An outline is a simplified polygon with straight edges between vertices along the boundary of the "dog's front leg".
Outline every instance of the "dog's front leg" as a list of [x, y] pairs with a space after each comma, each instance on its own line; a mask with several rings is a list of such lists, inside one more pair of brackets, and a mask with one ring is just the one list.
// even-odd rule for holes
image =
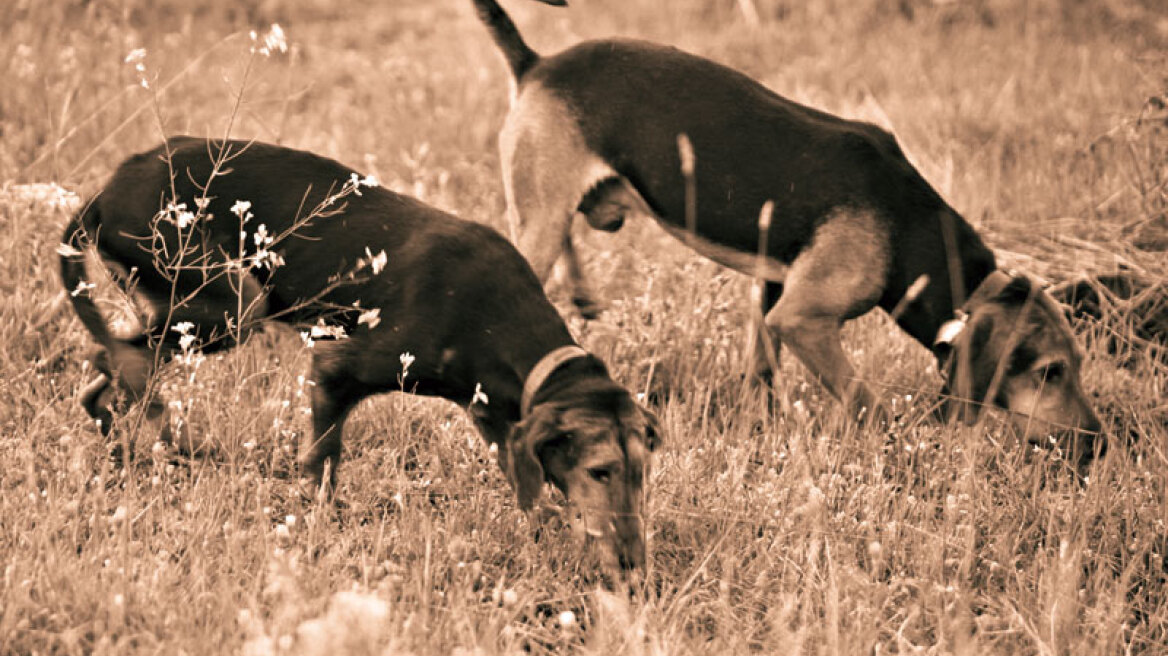
[[866, 385], [855, 377], [855, 372], [842, 348], [840, 338], [840, 321], [836, 318], [799, 315], [774, 316], [782, 310], [778, 306], [767, 316], [767, 325], [778, 333], [800, 359], [824, 385], [830, 392], [844, 403], [848, 418], [866, 421], [883, 419], [886, 415], [877, 398]]
[[748, 351], [753, 359], [753, 375], [754, 379], [769, 387], [772, 383], [780, 362], [781, 339], [777, 331], [768, 326], [765, 320], [766, 315], [781, 297], [783, 290], [783, 283], [769, 281], [765, 283], [760, 304], [761, 316], [764, 320], [755, 324], [751, 332], [748, 344]]
[[488, 443], [488, 448], [494, 445], [496, 460], [505, 477], [509, 476], [508, 448], [508, 440], [514, 423], [493, 416], [489, 411], [481, 410], [481, 406], [472, 406], [470, 414], [473, 422], [483, 439]]
[[[306, 478], [313, 487], [312, 496], [323, 489], [326, 497], [330, 498], [334, 490], [341, 453], [343, 427], [349, 412], [364, 395], [360, 393], [358, 384], [347, 374], [342, 348], [335, 343], [317, 343], [313, 360], [312, 391], [313, 431], [311, 436], [305, 436], [300, 446], [298, 460], [302, 476]], [[326, 467], [329, 472], [328, 481], [323, 480]]]
[[840, 329], [843, 321], [872, 309], [884, 286], [883, 266], [886, 261], [886, 248], [882, 240], [871, 237], [880, 233], [871, 215], [863, 213], [841, 213], [832, 216], [818, 231], [809, 247], [794, 260], [784, 282], [781, 296], [767, 314], [764, 323], [768, 329], [775, 332], [836, 397], [843, 401], [849, 418], [882, 422], [888, 416], [870, 389], [855, 377], [855, 372], [841, 346]]

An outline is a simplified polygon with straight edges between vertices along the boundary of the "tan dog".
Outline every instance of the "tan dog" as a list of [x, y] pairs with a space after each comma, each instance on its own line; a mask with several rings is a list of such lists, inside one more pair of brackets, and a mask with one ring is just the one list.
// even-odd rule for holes
[[530, 49], [495, 0], [473, 2], [509, 64], [515, 83], [513, 102], [499, 138], [505, 190], [513, 238], [542, 281], [562, 254], [574, 283], [573, 299], [586, 317], [598, 310], [583, 281], [569, 232], [574, 215], [583, 214], [594, 229], [618, 230], [628, 212], [643, 212], [696, 251], [728, 267], [764, 279], [765, 336], [756, 352], [757, 374], [768, 380], [782, 340], [833, 394], [845, 401], [850, 416], [881, 417], [885, 413], [876, 396], [858, 379], [840, 344], [840, 325], [878, 306], [893, 314], [903, 329], [935, 352], [950, 379], [947, 388], [968, 409], [960, 414], [972, 419], [982, 402], [1008, 409], [1025, 436], [1036, 439], [1056, 432], [1079, 436], [1062, 445], [1087, 459], [1100, 424], [1079, 388], [1079, 357], [1069, 330], [1047, 295], [1022, 277], [997, 271], [994, 256], [970, 225], [945, 202], [909, 163], [892, 135], [873, 125], [844, 119], [787, 100], [735, 70], [672, 48], [640, 41], [613, 39], [585, 42], [546, 58]]
[[[229, 348], [265, 319], [343, 332], [343, 339], [317, 341], [313, 350], [312, 382], [313, 433], [300, 447], [299, 463], [314, 485], [334, 486], [345, 419], [355, 405], [370, 395], [402, 389], [400, 354], [413, 354], [405, 388], [467, 406], [484, 439], [498, 447], [500, 463], [516, 490], [520, 507], [530, 510], [547, 480], [565, 493], [577, 531], [595, 538], [605, 557], [628, 569], [644, 563], [643, 485], [658, 438], [656, 419], [610, 378], [603, 363], [577, 346], [522, 256], [491, 228], [459, 219], [406, 196], [360, 182], [352, 169], [310, 153], [266, 144], [181, 137], [124, 161], [105, 188], [66, 227], [60, 252], [62, 277], [80, 319], [103, 348], [95, 363], [104, 373], [84, 393], [84, 407], [108, 429], [126, 402], [143, 398], [155, 366], [192, 344], [206, 352]], [[90, 296], [82, 248], [93, 243], [105, 261], [136, 272], [135, 291], [151, 308], [155, 319], [141, 336], [127, 340], [114, 337]], [[166, 404], [153, 398], [147, 414], [162, 415]], [[337, 191], [356, 183], [361, 187], [340, 199]], [[255, 218], [244, 222], [239, 200]]]

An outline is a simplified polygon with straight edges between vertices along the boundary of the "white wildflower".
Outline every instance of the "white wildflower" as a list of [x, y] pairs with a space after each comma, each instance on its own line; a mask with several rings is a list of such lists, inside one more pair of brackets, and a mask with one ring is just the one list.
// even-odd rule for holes
[[404, 378], [408, 376], [409, 368], [415, 360], [415, 356], [408, 352], [405, 352], [399, 355], [399, 360], [402, 366], [402, 377]]
[[267, 267], [273, 269], [286, 263], [284, 258], [279, 254], [269, 249], [275, 238], [268, 232], [265, 224], [260, 224], [252, 235], [254, 243], [257, 247], [257, 252], [250, 257], [252, 267], [261, 268]]
[[379, 274], [385, 267], [389, 258], [383, 248], [378, 254], [374, 255], [368, 247], [364, 249], [368, 259], [363, 261], [363, 264], [366, 263], [370, 266], [374, 275]]
[[253, 30], [249, 32], [249, 36], [253, 43], [251, 48], [251, 52], [260, 54], [264, 56], [269, 56], [274, 52], [286, 53], [288, 48], [285, 33], [279, 24], [273, 23], [270, 27], [268, 32], [263, 36], [262, 45], [258, 45], [260, 41], [258, 34]]
[[489, 400], [487, 394], [483, 391], [481, 383], [476, 383], [476, 387], [472, 398], [471, 405], [481, 402], [484, 405], [489, 405]]
[[250, 201], [242, 200], [236, 200], [230, 209], [230, 211], [245, 222], [253, 216], [250, 211], [252, 204]]
[[68, 244], [62, 243], [57, 246], [56, 253], [62, 257], [75, 257], [83, 254], [81, 251]]
[[361, 183], [360, 177], [356, 172], [350, 174], [350, 179], [345, 184], [342, 189], [347, 190], [359, 196], [362, 195], [359, 188]]
[[179, 212], [175, 218], [175, 223], [179, 229], [185, 229], [194, 223], [197, 215], [184, 209]]
[[266, 224], [260, 224], [256, 229], [256, 231], [253, 235], [253, 241], [258, 246], [266, 246], [272, 244], [273, 238], [267, 231]]
[[265, 46], [272, 50], [278, 50], [282, 53], [286, 53], [288, 48], [286, 40], [286, 36], [281, 26], [277, 23], [273, 23], [270, 28], [269, 32], [265, 37]]
[[380, 308], [374, 308], [361, 312], [357, 320], [358, 325], [365, 324], [371, 329], [375, 328], [381, 321], [379, 316], [380, 312]]
[[278, 253], [265, 248], [260, 250], [252, 257], [253, 266], [257, 268], [267, 268], [274, 269], [285, 264], [284, 258]]
[[96, 287], [95, 283], [90, 283], [83, 280], [78, 283], [76, 288], [70, 292], [71, 296], [76, 297], [86, 293]]
[[323, 319], [319, 319], [317, 323], [310, 328], [309, 335], [314, 339], [328, 338], [337, 339], [343, 339], [348, 337], [343, 326], [335, 325], [329, 325], [325, 324]]
[[149, 90], [150, 86], [150, 82], [146, 74], [145, 58], [147, 53], [144, 48], [135, 48], [124, 58], [124, 63], [132, 65], [138, 77], [140, 86]]
[[189, 211], [185, 203], [177, 203], [172, 199], [160, 213], [162, 219], [176, 225], [179, 229], [185, 229], [194, 223], [196, 219], [196, 215]]

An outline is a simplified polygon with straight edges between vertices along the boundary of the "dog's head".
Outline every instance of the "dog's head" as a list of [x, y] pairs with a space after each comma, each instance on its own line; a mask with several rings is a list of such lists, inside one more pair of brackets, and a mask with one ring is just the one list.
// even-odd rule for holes
[[973, 423], [982, 405], [991, 404], [1009, 411], [1016, 427], [1025, 439], [1050, 446], [1050, 438], [1080, 466], [1092, 459], [1101, 424], [1083, 393], [1080, 381], [1081, 356], [1064, 315], [1050, 296], [1025, 276], [1013, 275], [983, 297], [974, 296], [966, 307], [966, 315], [942, 327], [934, 348], [946, 371], [942, 414]]
[[554, 484], [568, 500], [569, 519], [575, 534], [600, 547], [603, 558], [626, 569], [639, 568], [645, 561], [645, 525], [643, 519], [644, 483], [649, 473], [650, 455], [661, 443], [658, 423], [654, 415], [637, 404], [625, 390], [606, 378], [590, 378], [565, 388], [535, 404], [526, 419], [516, 425], [509, 440], [507, 469], [517, 493], [521, 509], [530, 509], [541, 493], [544, 481]]

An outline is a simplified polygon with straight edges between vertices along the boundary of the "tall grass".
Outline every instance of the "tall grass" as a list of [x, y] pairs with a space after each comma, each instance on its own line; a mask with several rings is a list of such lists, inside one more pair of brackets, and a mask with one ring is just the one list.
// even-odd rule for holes
[[[304, 504], [295, 488], [294, 448], [308, 425], [304, 390], [309, 354], [296, 336], [274, 329], [228, 355], [167, 369], [161, 383], [204, 448], [196, 457], [178, 457], [142, 430], [105, 442], [77, 404], [89, 341], [61, 294], [54, 253], [68, 209], [23, 184], [52, 181], [85, 197], [125, 155], [154, 145], [164, 133], [234, 134], [315, 150], [377, 175], [386, 185], [500, 228], [502, 204], [494, 139], [508, 101], [504, 68], [464, 0], [347, 4], [293, 0], [189, 8], [187, 2], [48, 2], [0, 4], [0, 414], [0, 653], [548, 653], [909, 653], [998, 654], [1163, 653], [1168, 643], [1167, 540], [1168, 373], [1162, 363], [1139, 355], [1122, 367], [1100, 334], [1084, 330], [1085, 381], [1117, 441], [1082, 485], [1054, 453], [1017, 444], [993, 421], [978, 427], [941, 427], [929, 418], [940, 382], [929, 356], [880, 315], [853, 322], [844, 337], [860, 371], [900, 413], [901, 425], [888, 433], [852, 427], [800, 363], [784, 358], [773, 401], [741, 389], [749, 282], [691, 254], [647, 222], [634, 222], [618, 234], [585, 236], [588, 273], [610, 304], [601, 321], [585, 323], [561, 306], [582, 343], [610, 363], [616, 378], [657, 404], [667, 436], [650, 481], [650, 563], [633, 596], [603, 590], [580, 565], [567, 533], [523, 517], [491, 457], [458, 407], [396, 394], [362, 404], [349, 424], [340, 512]], [[789, 97], [890, 127], [927, 178], [998, 246], [1062, 275], [1115, 262], [1068, 252], [1067, 236], [1135, 258], [1162, 281], [1166, 201], [1168, 127], [1152, 99], [1168, 94], [1168, 15], [1146, 0], [996, 2], [754, 1], [760, 20], [753, 28], [736, 2], [591, 0], [564, 11], [515, 0], [506, 3], [534, 45], [547, 52], [585, 38], [622, 34], [672, 43], [743, 69]], [[247, 32], [275, 21], [286, 27], [292, 51], [255, 63], [237, 112], [233, 103], [249, 59]], [[150, 91], [124, 57], [143, 47]], [[118, 442], [131, 448], [132, 459], [109, 457]]]

